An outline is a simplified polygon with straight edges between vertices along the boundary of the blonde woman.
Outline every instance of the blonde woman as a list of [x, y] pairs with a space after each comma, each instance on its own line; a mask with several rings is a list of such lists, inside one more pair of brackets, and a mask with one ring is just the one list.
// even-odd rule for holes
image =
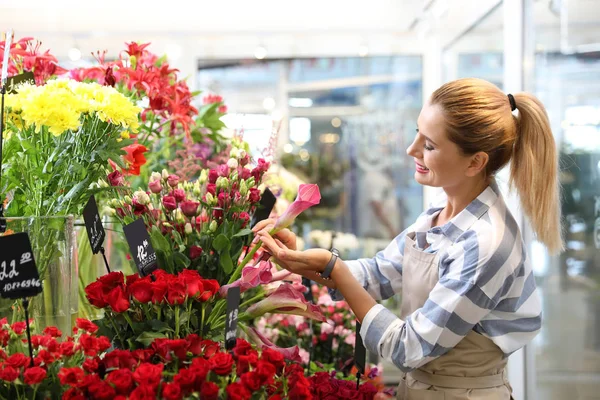
[[[510, 161], [510, 182], [519, 194], [523, 211], [527, 215], [538, 238], [554, 254], [562, 249], [560, 218], [557, 153], [544, 106], [532, 95], [525, 93], [506, 95], [491, 83], [477, 79], [461, 79], [444, 85], [434, 92], [419, 114], [416, 138], [406, 151], [415, 161], [415, 178], [420, 184], [443, 188], [443, 195], [409, 227], [373, 258], [344, 262], [331, 252], [321, 249], [295, 251], [295, 236], [289, 231], [283, 231], [272, 237], [267, 234], [271, 221], [265, 221], [255, 229], [267, 249], [281, 266], [335, 289], [336, 296], [343, 296], [362, 323], [361, 334], [367, 348], [395, 364], [402, 372], [398, 398], [408, 400], [511, 399], [511, 388], [504, 373], [508, 355], [530, 342], [541, 329], [541, 308], [531, 267], [518, 225], [508, 209], [493, 176]], [[399, 292], [403, 293], [400, 318], [375, 301], [387, 298]]]

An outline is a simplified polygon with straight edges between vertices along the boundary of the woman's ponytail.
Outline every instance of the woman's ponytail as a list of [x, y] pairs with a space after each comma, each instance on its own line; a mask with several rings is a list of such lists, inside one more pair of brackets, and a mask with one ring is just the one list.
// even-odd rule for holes
[[528, 217], [538, 240], [544, 244], [552, 254], [560, 252], [563, 248], [563, 244], [561, 224], [560, 191], [558, 177], [558, 156], [555, 142], [544, 106], [536, 97], [528, 93], [520, 93], [513, 95], [518, 113], [516, 120], [517, 129], [510, 171], [510, 184], [517, 189], [523, 210]]

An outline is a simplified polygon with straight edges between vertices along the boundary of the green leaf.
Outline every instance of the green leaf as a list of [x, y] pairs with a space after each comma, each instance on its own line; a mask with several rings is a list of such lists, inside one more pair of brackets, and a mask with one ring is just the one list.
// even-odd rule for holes
[[157, 332], [153, 332], [145, 331], [136, 338], [136, 341], [143, 344], [146, 347], [150, 346], [152, 342], [156, 339], [161, 338], [168, 338], [165, 334]]
[[219, 261], [222, 268], [224, 272], [228, 275], [232, 273], [233, 269], [233, 263], [230, 255], [228, 251], [220, 253]]
[[241, 230], [237, 233], [232, 236], [233, 237], [241, 237], [246, 236], [252, 233], [252, 230], [247, 228]]
[[165, 253], [170, 253], [171, 249], [170, 243], [168, 241], [165, 237], [161, 232], [157, 226], [153, 226], [150, 235], [151, 241], [153, 246], [155, 250], [164, 252]]
[[213, 247], [216, 251], [220, 253], [228, 247], [230, 246], [230, 241], [225, 234], [221, 234], [217, 236], [213, 242]]
[[191, 263], [191, 261], [185, 254], [178, 252], [174, 252], [172, 256], [175, 269], [176, 270], [180, 270], [188, 268]]
[[63, 201], [67, 201], [75, 197], [78, 193], [79, 192], [86, 189], [89, 185], [88, 179], [84, 179], [69, 190], [65, 196], [63, 200]]
[[152, 320], [151, 322], [150, 320], [150, 325], [153, 331], [160, 332], [172, 332], [173, 330], [167, 322], [156, 320]]

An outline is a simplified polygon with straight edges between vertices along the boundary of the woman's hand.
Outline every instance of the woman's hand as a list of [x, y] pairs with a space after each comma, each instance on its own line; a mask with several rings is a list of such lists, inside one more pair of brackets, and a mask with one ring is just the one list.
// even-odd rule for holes
[[[297, 250], [296, 236], [293, 232], [288, 229], [283, 229], [273, 236], [278, 240], [287, 248], [291, 250]], [[276, 219], [267, 219], [257, 223], [252, 230], [256, 234], [262, 231], [267, 233], [272, 230], [276, 223]]]

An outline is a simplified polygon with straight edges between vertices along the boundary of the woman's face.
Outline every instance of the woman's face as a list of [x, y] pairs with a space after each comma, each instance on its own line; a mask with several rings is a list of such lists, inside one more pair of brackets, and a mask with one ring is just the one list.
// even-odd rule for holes
[[448, 188], [455, 187], [463, 184], [468, 177], [472, 175], [472, 162], [473, 156], [464, 156], [458, 146], [449, 140], [445, 131], [444, 117], [441, 107], [437, 105], [430, 105], [428, 101], [422, 109], [417, 122], [417, 133], [413, 143], [407, 148], [407, 154], [413, 157], [416, 169], [415, 178], [418, 183], [429, 186]]

